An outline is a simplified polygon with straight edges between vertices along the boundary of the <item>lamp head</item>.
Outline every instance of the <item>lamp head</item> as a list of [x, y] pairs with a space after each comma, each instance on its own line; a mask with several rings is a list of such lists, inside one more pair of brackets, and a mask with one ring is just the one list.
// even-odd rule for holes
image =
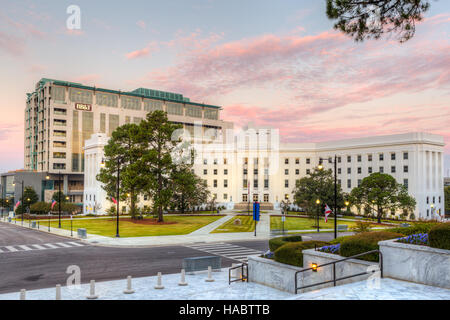
[[320, 199], [317, 199], [316, 202], [316, 204], [320, 204], [321, 203]]

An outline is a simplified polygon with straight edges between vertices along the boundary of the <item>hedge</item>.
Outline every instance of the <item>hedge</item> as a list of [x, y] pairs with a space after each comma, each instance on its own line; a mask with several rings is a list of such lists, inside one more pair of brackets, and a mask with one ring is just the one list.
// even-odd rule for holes
[[431, 228], [428, 234], [429, 246], [435, 248], [450, 250], [450, 223], [441, 223]]
[[277, 249], [274, 253], [274, 260], [278, 262], [299, 267], [303, 267], [303, 255], [302, 251], [306, 249], [310, 249], [316, 247], [314, 246], [320, 247], [330, 244], [326, 242], [320, 241], [311, 240], [313, 241], [297, 242], [291, 242], [286, 243]]
[[[379, 249], [378, 242], [380, 241], [393, 239], [403, 237], [403, 235], [399, 233], [395, 233], [388, 231], [381, 231], [377, 232], [370, 232], [362, 233], [348, 237], [341, 242], [340, 251], [340, 255], [346, 257], [354, 256], [355, 255], [366, 252]], [[359, 259], [369, 261], [379, 261], [379, 253], [371, 253], [357, 258]]]
[[280, 247], [289, 242], [300, 242], [302, 241], [302, 237], [300, 236], [287, 236], [285, 237], [277, 237], [269, 240], [269, 247], [270, 251], [274, 252], [276, 250]]
[[399, 233], [406, 236], [422, 233], [427, 233], [431, 230], [430, 229], [437, 225], [437, 223], [433, 222], [429, 223], [416, 223], [412, 225], [409, 227], [400, 227], [389, 229], [389, 232]]

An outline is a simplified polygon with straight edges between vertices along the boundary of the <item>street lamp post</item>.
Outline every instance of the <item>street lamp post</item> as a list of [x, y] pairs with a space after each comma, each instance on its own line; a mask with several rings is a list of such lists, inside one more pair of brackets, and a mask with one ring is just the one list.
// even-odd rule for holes
[[58, 204], [58, 208], [59, 214], [58, 212], [59, 219], [58, 217], [59, 221], [58, 227], [61, 228], [61, 171], [59, 171], [58, 179], [59, 183], [59, 187]]
[[319, 161], [319, 167], [318, 165], [319, 171], [323, 169], [322, 161], [325, 160], [334, 164], [334, 237], [336, 240], [337, 236], [337, 155], [334, 156], [334, 161], [330, 158], [326, 159], [320, 158]]
[[[23, 220], [24, 214], [23, 210], [24, 206], [24, 196], [23, 198], [24, 192], [24, 182], [23, 180], [20, 182], [18, 183], [21, 183], [21, 189], [22, 187], [21, 191], [22, 189], [21, 197], [22, 213], [22, 226], [23, 224]], [[15, 183], [13, 183], [13, 186], [15, 186]]]
[[316, 201], [317, 206], [318, 204], [317, 209], [317, 232], [320, 232], [319, 222], [320, 208], [320, 204], [321, 202], [318, 198]]

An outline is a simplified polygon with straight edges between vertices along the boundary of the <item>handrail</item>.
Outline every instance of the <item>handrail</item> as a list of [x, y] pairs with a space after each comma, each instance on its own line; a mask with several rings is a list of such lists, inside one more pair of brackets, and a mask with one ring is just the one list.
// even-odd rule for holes
[[[321, 265], [300, 270], [295, 273], [295, 294], [297, 294], [298, 290], [329, 283], [333, 282], [334, 286], [336, 286], [336, 282], [342, 280], [367, 274], [376, 272], [376, 270], [372, 270], [369, 272], [363, 272], [356, 274], [339, 278], [336, 278], [336, 264], [340, 262], [346, 261], [352, 259], [372, 253], [379, 252], [379, 265], [381, 273], [381, 278], [383, 278], [383, 262], [382, 251], [378, 250], [373, 250], [355, 255], [331, 262], [325, 263]], [[328, 265], [333, 265], [333, 279], [305, 286], [298, 287], [298, 274], [307, 271], [321, 268]]]
[[[243, 262], [242, 264], [234, 267], [230, 267], [229, 270], [229, 284], [231, 284], [233, 282], [241, 281], [244, 282], [248, 282], [248, 264]], [[240, 268], [241, 268], [241, 277], [237, 279], [233, 280], [231, 280], [231, 270], [237, 269]], [[244, 275], [244, 266], [246, 271], [245, 276]]]

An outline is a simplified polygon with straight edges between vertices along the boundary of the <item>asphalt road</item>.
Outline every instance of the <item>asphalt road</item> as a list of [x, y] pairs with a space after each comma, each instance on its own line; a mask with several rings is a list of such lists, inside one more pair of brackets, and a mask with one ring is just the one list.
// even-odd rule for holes
[[[210, 255], [205, 252], [183, 246], [162, 246], [147, 248], [121, 248], [97, 246], [93, 245], [75, 246], [79, 241], [42, 232], [0, 222], [0, 293], [17, 292], [21, 289], [29, 290], [52, 287], [58, 284], [65, 285], [69, 276], [66, 272], [67, 268], [72, 265], [79, 266], [81, 271], [81, 283], [87, 283], [91, 280], [102, 281], [124, 279], [129, 275], [136, 277], [153, 276], [160, 272], [164, 274], [176, 273], [180, 271], [183, 258]], [[235, 241], [230, 243], [237, 246], [264, 251], [268, 250], [268, 241]], [[61, 242], [71, 247], [61, 247], [44, 250], [19, 250], [11, 252], [8, 248], [33, 248], [32, 245], [43, 248], [44, 244], [61, 244]], [[314, 239], [329, 240], [333, 235], [329, 233], [314, 234]], [[222, 256], [222, 267], [228, 267], [237, 261]]]

